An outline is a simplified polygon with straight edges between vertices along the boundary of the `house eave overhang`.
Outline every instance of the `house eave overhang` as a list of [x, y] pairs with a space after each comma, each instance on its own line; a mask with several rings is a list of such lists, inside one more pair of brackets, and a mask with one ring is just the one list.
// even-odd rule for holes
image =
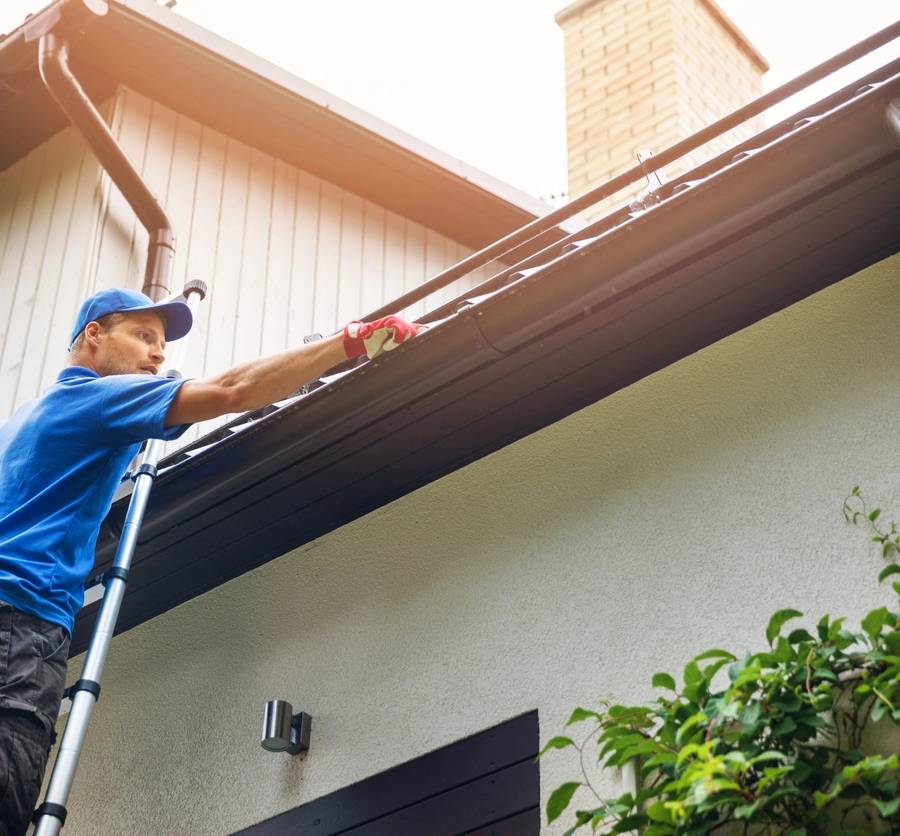
[[[774, 128], [675, 182], [660, 203], [624, 216], [501, 288], [491, 289], [403, 348], [346, 374], [162, 473], [150, 502], [118, 628], [125, 631], [602, 398], [900, 250], [900, 140], [887, 112], [900, 93], [899, 61], [871, 84], [830, 97], [828, 106], [781, 132]], [[110, 564], [127, 500], [115, 503], [98, 542], [98, 570]], [[94, 607], [85, 608], [77, 619], [72, 652], [83, 651]]]
[[42, 20], [53, 22], [62, 9], [61, 33], [72, 37], [70, 49], [72, 69], [96, 104], [109, 97], [122, 84], [190, 118], [281, 159], [471, 247], [478, 249], [550, 209], [545, 203], [437, 149], [149, 0], [113, 0], [106, 15], [92, 17], [83, 7], [87, 0], [58, 0], [0, 41], [0, 104], [0, 171], [6, 168], [67, 124], [37, 78], [37, 43], [22, 36], [24, 31]]

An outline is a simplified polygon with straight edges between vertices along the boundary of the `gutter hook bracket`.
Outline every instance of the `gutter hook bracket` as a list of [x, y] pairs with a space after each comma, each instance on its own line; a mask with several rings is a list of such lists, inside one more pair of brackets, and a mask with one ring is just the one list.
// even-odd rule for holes
[[644, 211], [661, 202], [658, 192], [663, 184], [656, 170], [650, 170], [647, 165], [647, 161], [653, 156], [653, 151], [649, 149], [640, 149], [636, 151], [636, 155], [647, 182], [647, 188], [640, 192], [627, 208], [633, 213], [638, 213]]

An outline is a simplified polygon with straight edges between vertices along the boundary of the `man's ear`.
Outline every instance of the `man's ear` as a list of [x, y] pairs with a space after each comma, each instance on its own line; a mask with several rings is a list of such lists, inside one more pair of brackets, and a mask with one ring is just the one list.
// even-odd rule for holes
[[84, 330], [85, 340], [95, 345], [99, 336], [102, 332], [102, 327], [98, 321], [91, 321], [86, 325]]

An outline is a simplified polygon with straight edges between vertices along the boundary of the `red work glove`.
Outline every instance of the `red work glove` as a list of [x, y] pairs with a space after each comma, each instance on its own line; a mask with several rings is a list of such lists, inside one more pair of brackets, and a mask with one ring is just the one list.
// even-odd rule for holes
[[372, 360], [383, 352], [392, 350], [402, 343], [424, 330], [424, 326], [408, 322], [396, 316], [389, 316], [370, 322], [350, 321], [343, 330], [343, 345], [348, 358], [365, 355]]

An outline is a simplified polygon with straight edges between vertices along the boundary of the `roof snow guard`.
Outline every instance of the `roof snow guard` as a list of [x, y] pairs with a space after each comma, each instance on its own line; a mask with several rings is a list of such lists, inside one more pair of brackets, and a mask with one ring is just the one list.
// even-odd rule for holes
[[[118, 627], [126, 630], [524, 436], [893, 253], [900, 249], [900, 61], [894, 61], [815, 105], [531, 257], [423, 318], [432, 329], [388, 356], [326, 377], [307, 393], [241, 417], [163, 462], [144, 525]], [[899, 23], [648, 161], [652, 172], [843, 64], [899, 36]], [[558, 223], [562, 217], [602, 199], [647, 173], [639, 166], [465, 260], [419, 288], [420, 297]], [[127, 503], [124, 496], [115, 503], [98, 541], [97, 571], [110, 566]], [[72, 653], [85, 649], [95, 606], [88, 606], [77, 617]], [[381, 310], [401, 309], [410, 302], [408, 295]]]

